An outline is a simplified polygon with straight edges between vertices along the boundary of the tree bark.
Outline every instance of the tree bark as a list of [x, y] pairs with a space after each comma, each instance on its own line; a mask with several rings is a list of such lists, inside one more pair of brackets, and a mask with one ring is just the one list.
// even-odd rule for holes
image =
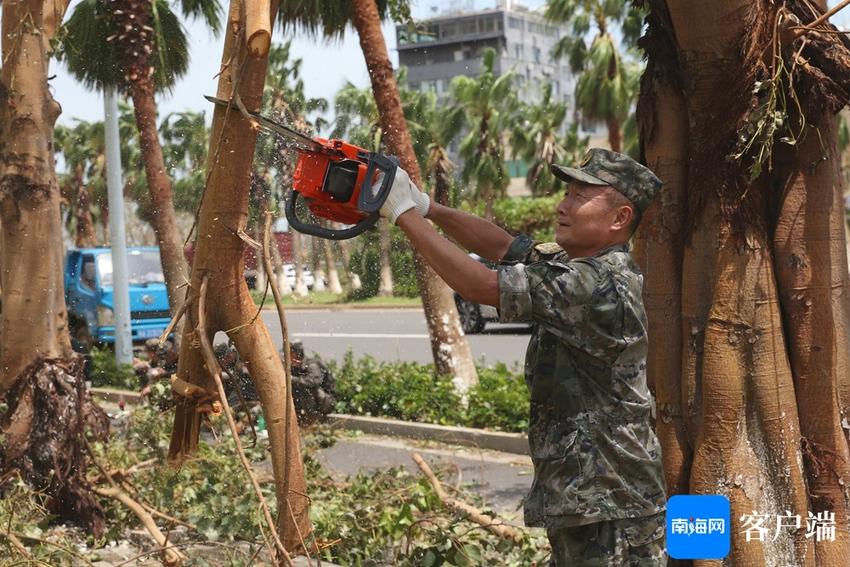
[[[156, 124], [157, 109], [154, 97], [152, 80], [134, 81], [130, 89], [140, 141], [140, 147], [149, 191], [151, 199], [150, 215], [160, 252], [160, 256], [168, 295], [170, 310], [173, 315], [178, 311], [184, 300], [184, 291], [180, 286], [188, 282], [188, 269], [183, 249], [183, 240], [178, 231], [173, 201], [172, 184], [166, 170]], [[180, 334], [181, 330], [179, 326], [176, 331]]]
[[[384, 135], [384, 141], [389, 151], [399, 157], [403, 167], [417, 186], [422, 186], [421, 172], [413, 151], [410, 134], [404, 117], [396, 83], [380, 24], [380, 18], [374, 0], [352, 0], [353, 25], [357, 30], [369, 73]], [[455, 384], [460, 391], [464, 392], [478, 381], [477, 374], [470, 349], [461, 329], [459, 319], [452, 295], [447, 285], [439, 278], [418, 253], [414, 251], [414, 262], [430, 337], [435, 366], [439, 374], [452, 376]]]
[[290, 230], [293, 240], [293, 261], [295, 273], [295, 283], [293, 293], [296, 297], [304, 297], [308, 295], [308, 289], [304, 281], [303, 270], [303, 247], [300, 233], [294, 230]]
[[394, 285], [391, 264], [391, 240], [389, 222], [385, 219], [380, 219], [378, 225], [379, 229], [380, 267], [380, 273], [378, 295], [382, 297], [388, 297], [393, 295], [393, 289]]
[[328, 288], [331, 293], [340, 294], [343, 292], [333, 251], [331, 241], [327, 239], [322, 239], [322, 245], [327, 266], [328, 282]]
[[608, 141], [612, 151], [620, 152], [622, 147], [622, 139], [621, 124], [619, 119], [615, 117], [609, 117], [606, 122], [608, 133]]
[[313, 290], [318, 292], [325, 291], [325, 271], [323, 265], [323, 252], [318, 238], [310, 236], [311, 254], [314, 278], [314, 283]]
[[[0, 319], [0, 394], [8, 390], [15, 382], [21, 371], [39, 356], [63, 357], [71, 354], [67, 312], [64, 298], [62, 233], [59, 190], [55, 175], [53, 129], [62, 108], [51, 96], [47, 85], [49, 49], [48, 43], [56, 29], [50, 22], [57, 20], [55, 14], [44, 15], [45, 3], [39, 0], [4, 1], [2, 16], [2, 67], [0, 71], [0, 223], [3, 227], [0, 254], [4, 260], [0, 277], [0, 286], [3, 290], [3, 307]], [[64, 13], [67, 3], [51, 3], [52, 10]]]
[[[217, 299], [207, 303], [206, 321], [210, 341], [217, 330], [231, 330], [229, 335], [249, 369], [260, 398], [268, 429], [278, 506], [278, 529], [285, 547], [291, 551], [298, 551], [302, 535], [305, 539], [311, 530], [296, 414], [292, 403], [287, 403], [285, 374], [283, 365], [262, 318], [255, 318], [256, 308], [244, 279], [243, 242], [236, 234], [245, 229], [248, 216], [249, 188], [256, 132], [238, 110], [218, 107], [214, 109], [208, 167], [209, 179], [200, 215], [191, 283], [192, 289], [199, 290], [203, 277], [209, 277], [209, 296]], [[260, 107], [268, 57], [244, 57], [245, 49], [244, 22], [240, 21], [238, 0], [233, 0], [230, 8], [217, 95], [226, 101], [238, 94], [246, 107], [255, 110]], [[199, 348], [193, 347], [198, 305], [194, 300], [187, 312], [188, 319], [181, 348], [177, 376], [217, 398], [213, 377], [205, 367]], [[197, 449], [200, 423], [199, 402], [195, 399], [176, 396], [176, 411], [169, 456], [174, 462], [180, 462]], [[264, 8], [274, 15], [278, 5], [266, 3]], [[289, 492], [284, 489], [288, 482]]]
[[[730, 161], [752, 102], [750, 98], [776, 19], [777, 5], [733, 0], [690, 2], [652, 0], [645, 46], [649, 56], [638, 108], [645, 159], [666, 183], [660, 197], [647, 214], [638, 235], [636, 254], [645, 271], [650, 340], [648, 371], [658, 399], [658, 428], [669, 493], [724, 494], [732, 502], [732, 550], [726, 561], [735, 565], [833, 565], [845, 563], [850, 551], [847, 526], [850, 467], [846, 421], [850, 404], [850, 286], [844, 239], [835, 121], [828, 109], [806, 123], [815, 124], [794, 146], [775, 141], [771, 163], [754, 179], [748, 175], [746, 160]], [[743, 516], [756, 513], [772, 518], [787, 512], [801, 516], [802, 527], [759, 542], [746, 542]], [[806, 536], [806, 519], [821, 512], [835, 513], [835, 542]], [[824, 106], [810, 101], [825, 92], [797, 89], [804, 109]], [[821, 62], [816, 52], [807, 57], [808, 72]], [[664, 333], [664, 344], [652, 344], [658, 328]], [[682, 352], [680, 360], [662, 350]], [[791, 115], [787, 120], [796, 125], [800, 117]], [[679, 320], [681, 333], [670, 332]], [[834, 50], [848, 49], [836, 40]], [[848, 71], [836, 67], [834, 77]]]

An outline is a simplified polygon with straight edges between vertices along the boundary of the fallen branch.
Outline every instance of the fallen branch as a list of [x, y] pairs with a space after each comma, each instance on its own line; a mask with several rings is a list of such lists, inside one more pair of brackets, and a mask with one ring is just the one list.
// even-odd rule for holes
[[440, 501], [469, 520], [478, 524], [498, 536], [518, 543], [522, 541], [523, 535], [520, 531], [482, 512], [476, 508], [462, 501], [449, 496], [443, 488], [441, 483], [429, 466], [418, 453], [413, 453], [412, 458], [429, 481]]
[[[206, 318], [205, 309], [206, 295], [209, 283], [209, 275], [203, 275], [198, 301], [198, 317], [197, 334], [199, 338], [202, 354], [206, 365], [216, 384], [218, 391], [220, 403], [224, 406], [224, 413], [234, 440], [239, 459], [250, 479], [255, 492], [259, 500], [264, 517], [271, 530], [275, 546], [287, 565], [294, 567], [292, 560], [282, 543], [277, 532], [276, 525], [252, 468], [243, 450], [237, 429], [229, 406], [221, 377], [221, 372], [206, 330]], [[274, 556], [274, 548], [271, 555]]]
[[169, 336], [188, 308], [190, 302], [187, 292], [187, 296], [179, 307], [177, 311], [159, 338], [158, 343], [159, 347], [162, 347]]
[[32, 561], [33, 557], [30, 553], [17, 537], [15, 534], [10, 531], [8, 531], [2, 534], [23, 557]]
[[108, 488], [101, 488], [95, 487], [94, 492], [101, 496], [111, 498], [120, 502], [132, 511], [142, 523], [154, 540], [160, 547], [164, 553], [165, 557], [165, 565], [180, 565], [187, 557], [169, 543], [166, 537], [161, 531], [157, 525], [152, 515], [139, 503], [133, 499], [125, 492], [119, 488], [114, 487]]

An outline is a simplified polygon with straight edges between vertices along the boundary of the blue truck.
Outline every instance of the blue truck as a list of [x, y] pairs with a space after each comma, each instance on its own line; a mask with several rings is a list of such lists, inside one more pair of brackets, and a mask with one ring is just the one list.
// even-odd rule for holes
[[[115, 339], [112, 256], [110, 248], [84, 248], [69, 250], [66, 256], [64, 276], [65, 284], [65, 296], [68, 312], [71, 336], [75, 348], [81, 351], [87, 351], [96, 343], [114, 343]], [[128, 247], [127, 254], [132, 339], [134, 343], [160, 336], [170, 321], [169, 303], [157, 247]]]

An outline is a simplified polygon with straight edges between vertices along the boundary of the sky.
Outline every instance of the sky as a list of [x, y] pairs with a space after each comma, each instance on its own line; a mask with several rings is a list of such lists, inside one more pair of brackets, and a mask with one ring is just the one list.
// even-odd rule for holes
[[[282, 36], [278, 29], [274, 30], [273, 41], [281, 42], [290, 36], [293, 40], [292, 55], [303, 60], [301, 70], [307, 97], [323, 97], [331, 103], [335, 93], [348, 81], [360, 87], [369, 86], [369, 78], [356, 34], [350, 27], [341, 41], [327, 42], [301, 34]], [[187, 110], [199, 111], [208, 110], [212, 106], [203, 99], [203, 94], [215, 94], [217, 81], [215, 77], [219, 67], [223, 38], [215, 38], [202, 24], [189, 21], [186, 28], [190, 44], [190, 58], [189, 71], [176, 85], [172, 93], [160, 95], [158, 99], [161, 118], [171, 112]], [[103, 100], [99, 93], [87, 90], [69, 75], [63, 64], [53, 61], [50, 72], [56, 75], [51, 82], [55, 99], [62, 105], [63, 111], [58, 120], [58, 124], [71, 125], [77, 117], [89, 121], [103, 120]], [[499, 0], [411, 0], [413, 19], [421, 19], [451, 8], [467, 10], [492, 8], [499, 4]], [[398, 64], [394, 26], [393, 22], [386, 22], [383, 28], [393, 66]], [[834, 16], [832, 23], [844, 29], [850, 29], [850, 7]], [[538, 8], [545, 4], [545, 0], [523, 0], [518, 2], [530, 8]], [[79, 1], [74, 0], [68, 11], [68, 16]], [[838, 0], [829, 0], [829, 6], [834, 6]]]
[[[334, 94], [348, 81], [362, 88], [370, 84], [366, 67], [355, 31], [350, 27], [341, 41], [327, 42], [298, 33], [282, 35], [279, 29], [273, 31], [273, 42], [280, 43], [292, 37], [292, 57], [302, 59], [301, 72], [307, 97], [322, 97], [332, 103]], [[214, 38], [202, 23], [187, 21], [186, 29], [190, 44], [189, 71], [176, 85], [172, 93], [158, 96], [160, 118], [171, 112], [187, 110], [199, 111], [211, 109], [211, 104], [202, 98], [204, 94], [215, 95], [217, 82], [214, 78], [219, 69], [224, 37]], [[64, 125], [72, 125], [75, 118], [91, 121], [103, 120], [103, 98], [98, 92], [89, 91], [70, 76], [63, 64], [53, 61], [50, 73], [57, 75], [51, 82], [54, 97], [64, 108], [57, 122]], [[493, 8], [499, 0], [411, 0], [412, 14], [415, 19], [421, 19], [451, 7], [467, 10]], [[398, 64], [394, 22], [384, 22], [383, 29], [393, 66]], [[545, 0], [523, 0], [522, 4], [530, 8], [542, 6]], [[74, 0], [67, 13], [68, 17], [79, 0]]]

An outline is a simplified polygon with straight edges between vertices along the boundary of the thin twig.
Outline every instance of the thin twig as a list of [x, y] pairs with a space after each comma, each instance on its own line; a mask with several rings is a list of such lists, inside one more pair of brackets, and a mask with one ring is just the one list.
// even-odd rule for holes
[[244, 468], [250, 479], [255, 492], [259, 499], [263, 514], [272, 532], [273, 539], [280, 554], [284, 559], [287, 565], [294, 567], [290, 556], [284, 547], [278, 535], [274, 521], [255, 475], [242, 447], [238, 432], [228, 403], [221, 378], [219, 366], [207, 334], [205, 309], [206, 295], [209, 284], [209, 274], [205, 274], [202, 279], [198, 300], [198, 319], [197, 332], [200, 342], [201, 349], [208, 371], [214, 379], [229, 427], [233, 437], [238, 456]]
[[2, 534], [12, 545], [12, 546], [16, 548], [18, 552], [26, 558], [31, 560], [34, 558], [31, 554], [12, 531], [9, 530]]
[[835, 14], [849, 5], [850, 5], [850, 0], [845, 0], [806, 26], [800, 31], [797, 32], [794, 37], [797, 38], [815, 29], [819, 25], [826, 21]]
[[[289, 433], [291, 411], [294, 406], [292, 399], [291, 355], [287, 321], [279, 289], [275, 277], [268, 277], [267, 280], [270, 284], [278, 313], [282, 336], [282, 346], [284, 354], [285, 388], [284, 436], [285, 440], [283, 458], [284, 463], [283, 484], [284, 503], [282, 509], [286, 510], [289, 506], [290, 498], [290, 456], [288, 452], [289, 443], [285, 441]], [[269, 245], [272, 215], [266, 209], [263, 236], [262, 260], [266, 274], [274, 274], [269, 251]], [[305, 552], [309, 561], [309, 552], [305, 546]]]
[[164, 331], [159, 337], [158, 346], [162, 347], [174, 328], [187, 310], [190, 301], [188, 291], [187, 292], [186, 297]]
[[36, 542], [42, 545], [46, 545], [54, 547], [68, 554], [81, 560], [90, 567], [94, 567], [94, 564], [82, 555], [66, 547], [51, 541], [37, 537], [21, 534], [21, 538], [25, 540]]

